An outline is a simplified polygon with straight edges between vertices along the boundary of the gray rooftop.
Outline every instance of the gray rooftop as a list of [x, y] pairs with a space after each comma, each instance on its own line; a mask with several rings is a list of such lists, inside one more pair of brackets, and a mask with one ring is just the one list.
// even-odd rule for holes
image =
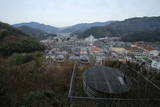
[[128, 79], [124, 76], [123, 72], [120, 71], [116, 69], [108, 67], [102, 66], [94, 66], [90, 68], [84, 72], [83, 76], [83, 80], [86, 86], [93, 90], [97, 92], [109, 94], [118, 94], [126, 92], [129, 90]]

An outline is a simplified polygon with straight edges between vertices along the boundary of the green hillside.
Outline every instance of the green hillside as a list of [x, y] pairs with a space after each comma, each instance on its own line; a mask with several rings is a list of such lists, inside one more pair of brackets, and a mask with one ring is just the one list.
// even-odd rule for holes
[[131, 42], [140, 41], [153, 42], [160, 41], [160, 30], [156, 30], [152, 31], [141, 31], [133, 33], [127, 35], [122, 37], [121, 40], [125, 42]]
[[46, 34], [47, 36], [48, 33], [42, 30], [33, 28], [26, 26], [21, 26], [16, 29], [18, 29], [23, 32], [30, 35], [35, 36], [39, 38], [44, 38]]
[[[108, 36], [112, 37], [115, 36], [119, 36], [124, 37], [122, 36], [128, 37], [125, 35], [129, 35], [131, 37], [130, 33], [131, 34], [137, 32], [143, 32], [150, 31], [152, 32], [158, 29], [160, 29], [160, 17], [144, 17], [140, 18], [135, 18], [125, 19], [127, 20], [112, 23], [108, 26], [98, 27], [94, 27], [87, 30], [80, 34], [78, 35], [83, 38], [86, 37], [87, 37], [92, 34], [94, 36], [97, 38], [102, 38], [100, 37]], [[145, 38], [143, 35], [143, 37], [139, 36], [140, 39], [145, 41], [148, 37]], [[154, 36], [156, 35], [152, 35]], [[155, 38], [157, 37], [153, 37]]]
[[27, 53], [31, 52], [40, 51], [44, 49], [44, 46], [39, 43], [39, 40], [26, 34], [7, 24], [0, 22], [0, 55], [10, 55], [14, 53]]

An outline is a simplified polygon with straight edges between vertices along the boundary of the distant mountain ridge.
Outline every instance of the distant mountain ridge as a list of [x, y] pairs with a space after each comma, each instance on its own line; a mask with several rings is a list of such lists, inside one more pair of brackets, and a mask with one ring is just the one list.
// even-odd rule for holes
[[155, 31], [156, 29], [160, 29], [160, 16], [156, 17], [139, 17], [127, 19], [123, 21], [120, 21], [114, 22], [107, 26], [99, 27], [93, 27], [89, 29], [88, 29], [80, 34], [80, 37], [83, 38], [87, 37], [92, 34], [94, 37], [99, 38], [107, 36], [118, 36], [122, 37], [136, 32], [139, 32], [144, 31], [142, 32], [151, 31]]
[[35, 22], [30, 22], [28, 23], [22, 23], [12, 25], [15, 27], [27, 26], [32, 28], [39, 29], [48, 33], [55, 33], [59, 32], [59, 28], [53, 26], [42, 24]]
[[56, 36], [58, 35], [54, 34], [50, 34], [42, 30], [33, 28], [26, 26], [21, 26], [16, 28], [23, 32], [29, 35], [37, 37], [41, 39], [44, 39], [50, 36], [53, 36], [51, 37]]
[[62, 32], [71, 32], [80, 31], [78, 30], [82, 31], [86, 30], [92, 27], [99, 26], [106, 26], [112, 23], [113, 22], [115, 21], [108, 21], [106, 22], [101, 22], [87, 23], [83, 23], [74, 25], [66, 28], [61, 31]]
[[21, 30], [21, 31], [30, 35], [37, 36], [43, 36], [47, 34], [48, 33], [42, 30], [33, 28], [26, 26], [19, 26], [21, 27], [17, 27], [17, 29]]
[[102, 22], [88, 23], [84, 23], [78, 24], [71, 26], [69, 26], [61, 28], [56, 27], [48, 25], [42, 24], [35, 22], [24, 23], [14, 24], [13, 26], [17, 28], [21, 27], [22, 26], [27, 26], [31, 28], [38, 29], [39, 29], [48, 33], [53, 33], [51, 34], [59, 33], [63, 32], [61, 33], [66, 33], [78, 31], [83, 31], [95, 26], [105, 26], [110, 24], [115, 21], [108, 21], [106, 22]]

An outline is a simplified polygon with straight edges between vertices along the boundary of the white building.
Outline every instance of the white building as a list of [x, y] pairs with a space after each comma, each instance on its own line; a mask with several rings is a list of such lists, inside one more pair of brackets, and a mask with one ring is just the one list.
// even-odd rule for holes
[[94, 41], [96, 40], [93, 35], [91, 35], [87, 38], [85, 38], [85, 42], [93, 44]]
[[120, 54], [126, 54], [128, 51], [126, 49], [122, 48], [118, 48], [114, 47], [115, 48], [111, 48], [112, 51]]
[[160, 61], [153, 60], [151, 65], [152, 67], [157, 69], [160, 70]]
[[150, 56], [158, 56], [160, 52], [157, 50], [153, 50], [149, 52], [150, 54]]

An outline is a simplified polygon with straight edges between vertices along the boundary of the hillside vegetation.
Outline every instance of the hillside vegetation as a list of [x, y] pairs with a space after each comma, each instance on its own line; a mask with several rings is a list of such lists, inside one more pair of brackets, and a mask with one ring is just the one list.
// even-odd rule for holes
[[54, 34], [60, 31], [59, 30], [57, 27], [56, 27], [48, 25], [42, 24], [35, 22], [30, 22], [28, 23], [24, 23], [14, 24], [13, 26], [18, 28], [19, 27], [23, 26], [27, 26], [31, 28], [38, 29], [39, 29], [48, 33], [53, 33]]
[[[127, 20], [112, 23], [108, 26], [98, 27], [95, 28], [95, 27], [89, 29], [80, 34], [80, 37], [87, 37], [92, 34], [94, 36], [97, 38], [100, 38], [106, 36], [111, 36], [109, 37], [117, 36], [121, 36], [121, 37], [129, 35], [132, 39], [132, 35], [129, 34], [131, 34], [137, 32], [143, 32], [150, 31], [154, 32], [155, 30], [160, 29], [160, 17], [144, 17], [142, 18], [137, 18], [125, 19]], [[142, 41], [144, 37], [140, 37], [142, 36], [139, 37]], [[144, 42], [147, 38], [147, 36], [145, 40], [144, 38]], [[155, 36], [154, 34], [153, 36]]]
[[18, 29], [27, 34], [41, 38], [42, 38], [46, 37], [44, 36], [48, 34], [46, 32], [39, 29], [32, 28], [27, 26], [21, 26], [19, 27], [18, 28]]
[[160, 41], [160, 30], [156, 30], [152, 31], [141, 31], [133, 33], [127, 35], [122, 37], [121, 40], [125, 42], [131, 42], [140, 41], [153, 42]]
[[[29, 54], [16, 54], [7, 58], [3, 59], [2, 57], [0, 60], [0, 70], [1, 68], [0, 77], [0, 105], [6, 107], [12, 106], [13, 107], [70, 107], [70, 103], [67, 97], [68, 93], [70, 80], [73, 67], [74, 63], [69, 61], [65, 63], [61, 64], [45, 64], [42, 55], [44, 54], [40, 53], [31, 53]], [[159, 104], [156, 102], [152, 103], [148, 102], [133, 102], [129, 101], [127, 102], [115, 101], [112, 103], [112, 107], [136, 107], [134, 106], [143, 107], [159, 107]], [[141, 71], [138, 66], [133, 64], [128, 64], [134, 69], [138, 71], [140, 70], [147, 78], [148, 78], [154, 82], [156, 81], [158, 86], [159, 84], [160, 77], [159, 73], [155, 72], [149, 72], [144, 69], [142, 69]], [[89, 101], [82, 101], [84, 102], [79, 101], [75, 102], [73, 100], [73, 107], [95, 107], [96, 103], [97, 102]], [[106, 66], [110, 66], [118, 69], [122, 69], [127, 65], [125, 64], [115, 60], [106, 60], [105, 64]], [[83, 88], [82, 81], [79, 79], [82, 78], [82, 74], [81, 77], [77, 77], [78, 82], [75, 86], [79, 88], [77, 89], [76, 87], [76, 92], [79, 93], [79, 91], [83, 91]], [[79, 72], [83, 72], [87, 67], [83, 66], [79, 66]], [[134, 93], [137, 94], [139, 93]]]
[[69, 103], [67, 99], [68, 88], [69, 79], [70, 81], [69, 76], [72, 70], [72, 63], [68, 63], [64, 66], [65, 65], [60, 66], [44, 64], [43, 61], [43, 56], [42, 58], [43, 53], [35, 52], [37, 53], [21, 54], [16, 54], [7, 58], [0, 58], [0, 88], [0, 105], [3, 107], [69, 107]]
[[44, 48], [44, 46], [40, 44], [39, 40], [24, 33], [23, 33], [20, 31], [7, 24], [0, 22], [0, 55], [10, 55], [14, 53], [26, 53], [38, 51], [42, 51]]
[[115, 21], [108, 21], [106, 22], [102, 22], [88, 23], [83, 23], [74, 25], [66, 28], [60, 31], [61, 32], [71, 32], [84, 31], [92, 27], [103, 26], [107, 26], [114, 22]]

